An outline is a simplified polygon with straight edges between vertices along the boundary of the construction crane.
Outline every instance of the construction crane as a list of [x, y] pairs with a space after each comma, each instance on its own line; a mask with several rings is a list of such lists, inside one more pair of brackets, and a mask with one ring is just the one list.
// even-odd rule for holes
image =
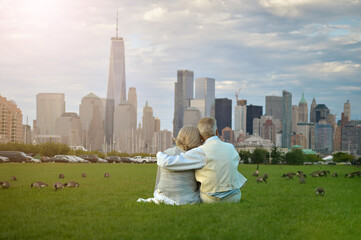
[[236, 104], [238, 104], [238, 97], [241, 90], [241, 88], [239, 88], [238, 92], [235, 92], [236, 100]]

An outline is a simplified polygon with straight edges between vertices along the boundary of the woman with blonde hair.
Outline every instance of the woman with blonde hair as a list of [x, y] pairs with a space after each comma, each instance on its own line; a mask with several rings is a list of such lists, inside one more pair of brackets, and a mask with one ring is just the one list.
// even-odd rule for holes
[[[199, 187], [195, 178], [195, 169], [182, 171], [171, 171], [161, 167], [158, 167], [156, 183], [155, 185], [154, 198], [146, 199], [140, 199], [137, 201], [142, 202], [144, 201], [149, 202], [162, 203], [174, 205], [193, 204], [200, 203], [200, 198]], [[195, 149], [202, 144], [200, 135], [197, 126], [187, 125], [180, 130], [176, 139], [175, 138], [176, 146], [163, 151], [168, 155], [175, 156], [190, 150], [194, 148], [193, 154], [188, 158], [193, 158], [199, 160], [200, 158], [206, 160], [203, 151]], [[203, 167], [202, 163], [199, 168]]]

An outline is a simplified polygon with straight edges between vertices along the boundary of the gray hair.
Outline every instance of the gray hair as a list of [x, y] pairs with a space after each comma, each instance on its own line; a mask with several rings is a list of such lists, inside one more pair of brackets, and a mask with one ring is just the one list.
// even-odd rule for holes
[[210, 118], [203, 118], [199, 121], [198, 125], [198, 129], [200, 133], [201, 136], [205, 139], [216, 135], [217, 126], [216, 119], [212, 117], [208, 117]]

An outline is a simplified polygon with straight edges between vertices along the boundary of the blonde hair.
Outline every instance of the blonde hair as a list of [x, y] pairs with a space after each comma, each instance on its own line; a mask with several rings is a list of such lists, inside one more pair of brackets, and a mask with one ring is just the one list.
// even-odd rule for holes
[[178, 147], [186, 151], [187, 151], [194, 148], [199, 146], [202, 144], [200, 139], [200, 135], [199, 131], [197, 127], [192, 125], [187, 125], [183, 127], [182, 127], [179, 132], [177, 136], [176, 143], [177, 147]]
[[215, 119], [211, 117], [207, 118], [203, 118], [199, 121], [198, 125], [198, 129], [200, 133], [201, 136], [205, 139], [216, 135], [217, 126], [216, 121], [216, 119]]

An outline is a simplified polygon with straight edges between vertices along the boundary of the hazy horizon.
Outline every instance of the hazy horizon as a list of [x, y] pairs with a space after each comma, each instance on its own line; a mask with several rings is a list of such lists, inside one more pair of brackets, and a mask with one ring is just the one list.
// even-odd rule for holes
[[137, 87], [138, 103], [138, 122], [141, 121], [142, 113], [146, 100], [153, 109], [154, 116], [160, 118], [162, 129], [173, 130], [174, 96], [174, 83], [177, 79], [177, 70], [185, 69], [194, 71], [194, 78], [209, 77], [216, 79], [216, 98], [230, 98], [235, 106], [235, 93], [241, 87], [240, 98], [247, 99], [247, 104], [262, 105], [265, 113], [265, 95], [281, 95], [283, 89], [292, 92], [292, 105], [298, 105], [303, 91], [309, 108], [314, 96], [318, 104], [326, 104], [339, 120], [345, 102], [350, 99], [352, 119], [361, 119], [361, 16], [361, 1], [355, 0], [334, 1], [328, 0], [306, 0], [212, 1], [203, 0], [189, 1], [118, 1], [22, 0], [16, 1], [0, 0], [0, 94], [8, 99], [14, 100], [23, 113], [24, 124], [28, 115], [30, 125], [36, 117], [36, 93], [55, 92], [65, 93], [66, 112], [79, 112], [80, 99], [92, 92], [103, 99], [106, 95], [111, 37], [115, 36], [116, 11], [119, 7], [119, 35], [125, 40], [126, 87]]

